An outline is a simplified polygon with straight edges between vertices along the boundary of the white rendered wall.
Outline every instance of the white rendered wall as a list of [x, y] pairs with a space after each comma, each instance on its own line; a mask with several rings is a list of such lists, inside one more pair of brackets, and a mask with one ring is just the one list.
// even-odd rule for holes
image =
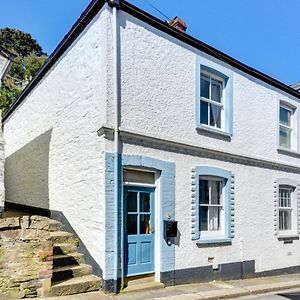
[[99, 265], [103, 267], [104, 239], [104, 178], [103, 143], [97, 135], [97, 131], [105, 121], [106, 107], [107, 66], [106, 62], [108, 33], [107, 24], [109, 16], [106, 4], [93, 20], [24, 101], [5, 122], [4, 127], [7, 159], [6, 174], [7, 201], [46, 208], [53, 210], [62, 211]]
[[[2, 126], [1, 125], [0, 132], [0, 212], [3, 211], [4, 207], [5, 192], [4, 185], [4, 161], [5, 157], [4, 152], [4, 143], [2, 130]], [[9, 64], [9, 60], [4, 57], [0, 55], [0, 88], [1, 86], [1, 81], [2, 77], [6, 70]], [[2, 123], [3, 122], [0, 122], [0, 126]], [[0, 110], [0, 114], [1, 116], [1, 112]]]
[[[279, 178], [289, 178], [300, 182], [300, 174], [290, 173], [268, 169], [255, 167], [206, 158], [177, 153], [172, 147], [172, 151], [165, 151], [134, 144], [123, 143], [123, 154], [132, 155], [141, 155], [171, 162], [175, 162], [175, 218], [178, 222], [178, 227], [180, 234], [179, 245], [175, 245], [175, 269], [181, 269], [192, 268], [210, 265], [207, 258], [214, 257], [214, 263], [220, 264], [251, 260], [255, 260], [255, 271], [259, 272], [300, 265], [299, 251], [300, 247], [300, 240], [294, 240], [292, 244], [286, 244], [275, 236], [274, 215], [274, 181]], [[191, 170], [196, 166], [210, 166], [222, 168], [231, 171], [234, 176], [235, 220], [234, 224], [235, 232], [232, 245], [220, 246], [206, 246], [198, 247], [195, 241], [191, 239]], [[113, 142], [106, 141], [106, 151], [113, 152]], [[243, 254], [240, 249], [241, 240], [243, 244]]]
[[[278, 106], [279, 100], [287, 100], [300, 110], [299, 99], [285, 94], [281, 91], [231, 67], [193, 48], [121, 11], [121, 46], [122, 110], [121, 127], [126, 128], [137, 129], [141, 132], [166, 138], [175, 139], [179, 141], [239, 154], [286, 163], [298, 165], [300, 160], [292, 156], [277, 153], [278, 143], [277, 137], [278, 125]], [[233, 71], [233, 139], [229, 142], [221, 138], [213, 138], [197, 133], [195, 123], [196, 75], [196, 55], [207, 58]]]
[[[145, 134], [186, 143], [265, 160], [271, 160], [285, 164], [300, 165], [297, 157], [277, 153], [278, 143], [278, 100], [288, 100], [300, 110], [299, 100], [220, 62], [140, 21], [121, 11], [121, 56], [122, 108], [121, 123], [122, 129], [136, 131]], [[176, 218], [179, 222], [180, 245], [176, 247], [176, 269], [181, 269], [208, 265], [208, 257], [214, 257], [217, 264], [256, 259], [256, 272], [286, 267], [300, 265], [300, 258], [297, 254], [300, 246], [299, 240], [295, 240], [292, 244], [284, 244], [274, 236], [274, 180], [280, 177], [291, 178], [300, 182], [299, 174], [290, 173], [209, 159], [163, 151], [139, 146], [124, 144], [122, 149], [125, 154], [139, 154], [176, 163]], [[191, 168], [202, 165], [219, 167], [232, 171], [235, 177], [235, 236], [231, 246], [213, 247], [198, 247], [191, 239]], [[217, 137], [210, 137], [197, 133], [195, 126], [195, 97], [196, 77], [195, 72], [197, 55], [202, 55], [233, 71], [233, 136], [231, 142]], [[107, 141], [106, 150], [112, 151], [112, 144]], [[244, 250], [243, 257], [239, 247], [242, 239]], [[111, 124], [113, 111], [109, 109], [108, 113]]]

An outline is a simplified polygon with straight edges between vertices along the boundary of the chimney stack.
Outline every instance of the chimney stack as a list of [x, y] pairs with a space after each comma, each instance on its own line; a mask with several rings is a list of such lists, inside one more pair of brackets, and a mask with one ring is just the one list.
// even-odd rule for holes
[[184, 20], [181, 19], [177, 16], [174, 18], [170, 21], [169, 20], [169, 25], [170, 25], [175, 28], [182, 32], [186, 32], [187, 26]]

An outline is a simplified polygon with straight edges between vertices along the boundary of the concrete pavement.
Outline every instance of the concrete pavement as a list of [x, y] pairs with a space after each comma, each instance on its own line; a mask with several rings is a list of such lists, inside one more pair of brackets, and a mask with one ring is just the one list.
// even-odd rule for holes
[[[291, 274], [289, 275], [275, 276], [269, 277], [250, 279], [217, 282], [217, 281], [206, 283], [179, 285], [157, 290], [143, 291], [128, 293], [121, 293], [118, 295], [107, 295], [101, 292], [94, 292], [76, 295], [48, 298], [50, 300], [105, 300], [109, 299], [122, 300], [144, 299], [163, 300], [210, 300], [230, 298], [246, 296], [285, 290], [290, 289], [300, 288], [300, 274]], [[277, 299], [281, 299], [278, 295]], [[264, 298], [268, 300], [272, 298]], [[258, 296], [257, 299], [261, 299]]]

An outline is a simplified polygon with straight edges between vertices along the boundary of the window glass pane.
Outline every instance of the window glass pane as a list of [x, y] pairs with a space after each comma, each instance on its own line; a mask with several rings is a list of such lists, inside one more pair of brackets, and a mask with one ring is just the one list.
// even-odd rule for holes
[[290, 210], [280, 210], [279, 213], [279, 230], [291, 230], [291, 212]]
[[283, 107], [280, 107], [280, 123], [282, 124], [290, 127], [291, 125], [291, 111]]
[[289, 148], [290, 150], [291, 146], [291, 131], [286, 128], [282, 127], [280, 127], [280, 131], [279, 142], [280, 147]]
[[208, 77], [201, 75], [200, 92], [200, 96], [209, 99], [209, 85], [210, 87], [209, 79]]
[[137, 215], [135, 214], [128, 214], [127, 217], [127, 235], [132, 235], [137, 234]]
[[137, 192], [128, 192], [126, 193], [127, 207], [127, 212], [137, 212]]
[[211, 93], [211, 100], [216, 101], [221, 103], [222, 93], [222, 83], [214, 80], [212, 80]]
[[200, 204], [208, 204], [209, 202], [209, 194], [208, 181], [206, 180], [200, 180], [199, 183], [199, 192], [200, 200]]
[[148, 193], [140, 193], [140, 212], [150, 212], [150, 194]]
[[200, 206], [199, 212], [200, 224], [200, 231], [207, 231], [208, 229], [208, 207], [206, 206]]
[[208, 103], [204, 101], [200, 101], [200, 123], [204, 124], [208, 124]]
[[279, 189], [279, 206], [282, 207], [291, 207], [291, 190], [287, 189]]
[[221, 204], [221, 181], [211, 181], [211, 204]]
[[220, 230], [220, 207], [209, 207], [209, 230], [211, 231], [215, 231]]
[[140, 217], [140, 234], [150, 234], [150, 215], [141, 214]]
[[219, 106], [215, 105], [211, 103], [210, 106], [210, 125], [219, 128], [221, 128], [221, 112], [222, 108]]

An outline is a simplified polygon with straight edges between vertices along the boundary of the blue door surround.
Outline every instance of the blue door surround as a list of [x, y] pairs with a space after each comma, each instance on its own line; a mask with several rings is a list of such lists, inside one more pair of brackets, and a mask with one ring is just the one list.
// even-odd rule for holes
[[125, 186], [124, 189], [124, 254], [124, 275], [128, 276], [145, 274], [154, 272], [154, 238], [155, 226], [154, 222], [155, 218], [154, 211], [154, 188], [139, 187]]
[[[121, 233], [124, 227], [124, 221], [122, 217], [124, 205], [124, 199], [120, 196], [119, 203], [120, 223], [116, 229], [114, 225], [114, 208], [113, 204], [114, 194], [114, 154], [109, 152], [105, 152], [105, 242], [105, 261], [103, 269], [103, 289], [107, 291], [115, 291], [120, 284], [121, 278], [124, 274], [123, 266], [124, 266], [123, 260], [119, 260], [118, 280], [113, 279], [114, 274], [113, 263], [114, 263], [113, 256], [114, 252], [118, 251], [120, 258], [124, 252], [124, 241]], [[175, 217], [175, 163], [141, 155], [132, 155], [122, 154], [120, 157], [120, 163], [123, 167], [144, 168], [151, 170], [160, 172], [159, 183], [159, 191], [155, 192], [159, 198], [157, 202], [156, 213], [160, 213], [156, 217], [161, 224], [166, 216], [171, 214], [173, 220]], [[156, 230], [155, 235], [158, 242], [155, 246], [160, 250], [160, 260], [155, 262], [155, 266], [159, 265], [159, 269], [154, 271], [160, 273], [160, 281], [169, 284], [173, 284], [174, 280], [175, 256], [175, 244], [169, 245], [164, 238], [163, 231]], [[112, 237], [115, 230], [118, 230], [120, 239], [119, 240], [118, 249], [116, 249]], [[122, 187], [121, 177], [117, 183]]]

